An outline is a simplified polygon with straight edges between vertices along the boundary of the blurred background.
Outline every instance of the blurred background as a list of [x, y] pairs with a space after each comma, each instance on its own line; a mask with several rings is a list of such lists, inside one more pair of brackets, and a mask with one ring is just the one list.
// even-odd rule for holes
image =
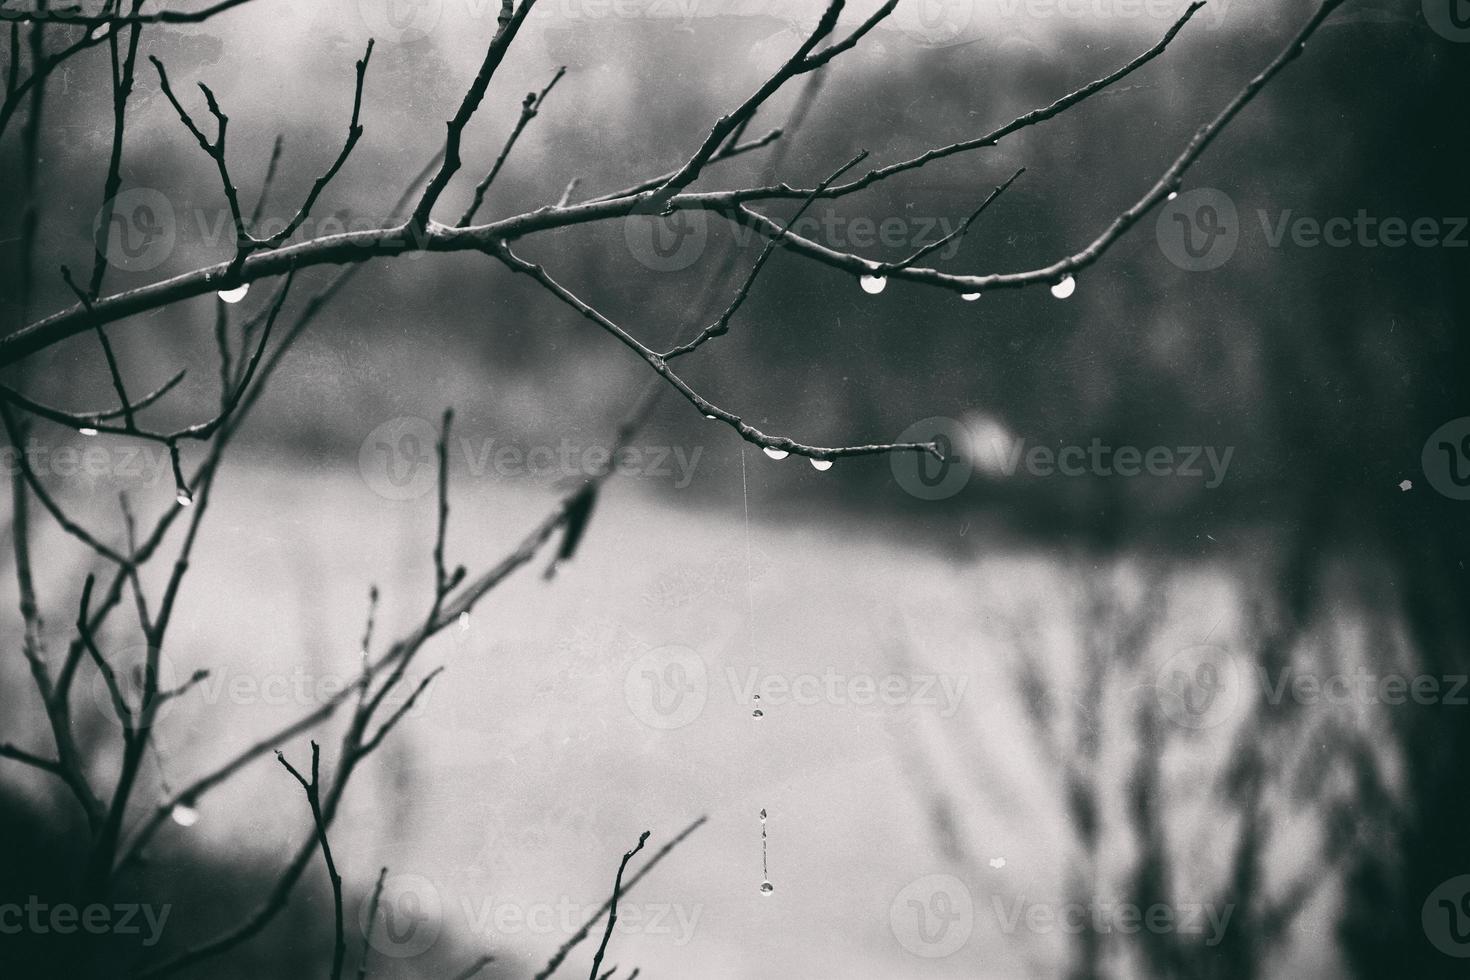
[[[657, 847], [702, 814], [710, 818], [625, 898], [606, 962], [648, 977], [1457, 976], [1470, 949], [1465, 612], [1467, 405], [1466, 39], [1444, 4], [1349, 0], [1192, 169], [1178, 200], [1147, 216], [1060, 300], [1043, 287], [963, 299], [897, 281], [870, 295], [851, 276], [778, 250], [727, 335], [682, 362], [692, 386], [764, 430], [821, 446], [945, 437], [957, 458], [943, 470], [898, 456], [843, 459], [828, 471], [765, 456], [675, 397], [663, 398], [602, 495], [577, 555], [547, 581], [544, 555], [426, 648], [413, 670], [447, 669], [349, 788], [332, 835], [356, 925], [380, 866], [390, 867], [390, 929], [374, 939], [374, 976], [445, 976], [489, 952], [488, 976], [531, 976], [608, 894], [619, 856], [648, 828]], [[603, 460], [649, 371], [608, 336], [485, 256], [464, 253], [371, 262], [295, 345], [229, 454], [182, 594], [166, 662], [179, 678], [207, 666], [213, 678], [164, 718], [140, 807], [301, 714], [355, 676], [369, 585], [381, 588], [383, 643], [414, 628], [431, 598], [434, 493], [414, 449], [452, 405], [450, 560], [478, 570], [496, 562]], [[204, 80], [230, 116], [229, 164], [250, 209], [280, 134], [280, 171], [261, 213], [280, 227], [342, 145], [356, 60], [373, 36], [360, 143], [298, 238], [387, 224], [394, 200], [434, 152], [494, 29], [498, 4], [466, 0], [259, 0], [201, 25], [153, 27], [142, 36], [196, 116]], [[996, 184], [1027, 168], [968, 234], [928, 259], [945, 272], [1020, 271], [1077, 251], [1147, 190], [1196, 131], [1275, 55], [1312, 10], [1296, 0], [1211, 0], [1161, 58], [1072, 111], [1000, 142], [811, 208], [808, 238], [891, 262], [952, 232]], [[464, 167], [435, 214], [457, 217], [514, 126], [523, 96], [568, 66], [487, 197], [484, 219], [616, 189], [673, 168], [799, 44], [820, 3], [541, 0], [465, 136]], [[749, 132], [793, 124], [779, 144], [707, 170], [704, 189], [775, 178], [810, 187], [864, 147], [879, 165], [985, 132], [1125, 63], [1164, 35], [1183, 3], [903, 0], [892, 20], [821, 74], [774, 97]], [[255, 907], [312, 825], [298, 786], [262, 760], [164, 830], [128, 895], [172, 911], [155, 944], [128, 947], [118, 974], [194, 944]], [[693, 214], [609, 221], [527, 238], [518, 248], [655, 348], [689, 336], [723, 309], [763, 242]], [[98, 47], [53, 78], [39, 153], [36, 295], [17, 308], [20, 202], [0, 211], [6, 330], [71, 304], [55, 267], [88, 268], [112, 128], [107, 57]], [[217, 176], [141, 63], [123, 160], [125, 226], [108, 293], [227, 259], [231, 234]], [[110, 328], [126, 378], [141, 392], [188, 368], [181, 386], [149, 413], [161, 429], [210, 417], [218, 399], [213, 298], [188, 301]], [[30, 769], [0, 766], [0, 903], [53, 889], [80, 851], [75, 806]], [[167, 455], [116, 439], [96, 472], [63, 462], [84, 440], [42, 424], [43, 482], [87, 526], [120, 541], [119, 489], [146, 515], [173, 502]], [[332, 897], [315, 864], [287, 910], [253, 942], [184, 976], [307, 975], [330, 961]], [[52, 405], [106, 404], [106, 362], [86, 335], [44, 351], [5, 378]], [[33, 514], [37, 591], [60, 648], [93, 556]], [[14, 568], [6, 562], [0, 739], [34, 745], [46, 730], [20, 649]], [[116, 765], [116, 725], [89, 675], [74, 713], [100, 777]], [[21, 150], [12, 132], [0, 148], [0, 183], [20, 187]], [[116, 617], [105, 647], [124, 663], [142, 641]], [[303, 271], [290, 311], [334, 270]], [[242, 318], [268, 302], [262, 283], [233, 312]], [[1123, 476], [1125, 448], [1159, 464]], [[564, 968], [587, 970], [590, 942]]]

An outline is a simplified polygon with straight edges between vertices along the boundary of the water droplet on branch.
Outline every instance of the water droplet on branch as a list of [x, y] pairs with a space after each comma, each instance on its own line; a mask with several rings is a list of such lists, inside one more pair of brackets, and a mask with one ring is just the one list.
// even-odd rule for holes
[[194, 501], [192, 495], [188, 489], [180, 487], [176, 495], [176, 502], [181, 507], [189, 507], [193, 505]]
[[1051, 287], [1051, 294], [1056, 298], [1061, 299], [1065, 299], [1071, 296], [1075, 292], [1076, 286], [1076, 281], [1073, 275], [1066, 275]]
[[186, 828], [194, 826], [201, 817], [198, 810], [186, 804], [180, 803], [171, 810], [171, 819], [178, 825]]
[[885, 289], [887, 281], [886, 277], [874, 275], [864, 275], [860, 277], [860, 283], [861, 287], [866, 293], [874, 295], [880, 294]]
[[234, 304], [239, 302], [245, 298], [249, 290], [249, 284], [246, 283], [231, 289], [220, 290], [217, 294], [219, 299], [224, 302], [230, 304]]
[[91, 427], [83, 427], [78, 430], [81, 435], [90, 437], [98, 435], [98, 429]]
[[789, 454], [789, 452], [771, 447], [764, 447], [763, 452], [769, 457], [775, 460], [781, 460], [786, 458]]
[[961, 294], [961, 300], [968, 302], [974, 302], [981, 298], [981, 292], [971, 292], [967, 293]]
[[824, 472], [830, 469], [833, 465], [833, 461], [812, 458], [808, 460], [815, 469], [820, 472]]

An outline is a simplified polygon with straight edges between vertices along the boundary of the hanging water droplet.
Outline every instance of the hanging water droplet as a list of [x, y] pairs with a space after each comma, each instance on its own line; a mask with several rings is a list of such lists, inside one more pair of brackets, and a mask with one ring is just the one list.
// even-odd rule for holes
[[759, 708], [757, 708], [752, 711], [752, 717], [757, 718], [761, 718], [764, 716], [764, 712]]
[[186, 804], [180, 803], [171, 810], [171, 819], [178, 825], [186, 828], [194, 826], [198, 821], [200, 817], [198, 810]]
[[864, 275], [860, 277], [860, 283], [861, 287], [866, 293], [874, 295], [880, 294], [885, 289], [887, 280], [886, 277], [874, 275]]
[[767, 812], [763, 807], [760, 811], [760, 819], [764, 822], [767, 818]]
[[786, 458], [790, 452], [769, 447], [764, 447], [763, 452], [769, 457], [775, 460], [781, 460]]
[[961, 300], [968, 302], [974, 302], [981, 298], [981, 292], [971, 292], [967, 293], [961, 294]]
[[1170, 191], [1167, 196], [1167, 200], [1172, 201], [1178, 198], [1179, 195], [1177, 190], [1175, 191]]
[[193, 505], [193, 496], [187, 488], [180, 487], [176, 496], [176, 501], [180, 507], [189, 507]]
[[226, 303], [232, 304], [237, 303], [245, 298], [249, 290], [249, 284], [246, 283], [231, 289], [220, 290], [217, 295], [220, 300]]
[[833, 461], [811, 458], [809, 460], [814, 469], [820, 472], [824, 472], [830, 469], [833, 465]]
[[78, 430], [81, 435], [90, 437], [98, 435], [98, 429], [91, 427], [83, 427]]
[[774, 885], [768, 881], [763, 881], [760, 886], [760, 890], [763, 895], [769, 895], [773, 893], [774, 889]]
[[1066, 275], [1051, 287], [1051, 294], [1056, 298], [1061, 299], [1065, 299], [1069, 297], [1075, 292], [1076, 286], [1076, 280], [1071, 274]]
[[710, 414], [705, 414], [705, 418], [709, 420], [717, 420], [717, 416]]
[[100, 40], [106, 36], [110, 28], [109, 24], [103, 23], [94, 27], [89, 36], [93, 40]]
[[465, 610], [459, 615], [458, 622], [459, 629], [463, 632], [468, 632], [471, 624], [471, 617], [469, 611]]

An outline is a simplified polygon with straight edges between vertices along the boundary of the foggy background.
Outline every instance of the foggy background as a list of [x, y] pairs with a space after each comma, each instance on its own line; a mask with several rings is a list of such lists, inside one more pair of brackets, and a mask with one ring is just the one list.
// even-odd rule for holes
[[[1181, 198], [1233, 206], [1228, 259], [1192, 272], [1168, 221], [1149, 214], [1059, 301], [1038, 287], [971, 301], [896, 281], [870, 296], [848, 275], [778, 251], [728, 333], [681, 363], [695, 389], [762, 429], [818, 446], [894, 441], [921, 420], [943, 418], [964, 460], [943, 499], [923, 499], [904, 460], [774, 461], [671, 396], [634, 440], [643, 461], [609, 483], [576, 558], [545, 582], [544, 555], [426, 649], [414, 671], [448, 665], [424, 701], [357, 775], [332, 832], [352, 925], [382, 864], [433, 914], [429, 949], [377, 948], [374, 976], [448, 976], [482, 950], [498, 957], [486, 976], [529, 976], [570, 933], [527, 912], [571, 904], [573, 928], [608, 894], [619, 856], [648, 828], [657, 847], [702, 813], [711, 818], [626, 897], [606, 962], [653, 977], [1379, 976], [1453, 974], [1470, 948], [1420, 915], [1435, 888], [1469, 869], [1459, 754], [1470, 740], [1464, 705], [1270, 695], [1282, 677], [1464, 675], [1465, 514], [1420, 459], [1430, 435], [1465, 411], [1466, 244], [1308, 246], [1274, 233], [1298, 217], [1432, 218], [1447, 236], [1465, 201], [1465, 45], [1435, 30], [1418, 3], [1347, 3], [1191, 170]], [[528, 464], [530, 451], [605, 447], [650, 375], [622, 346], [486, 256], [466, 253], [378, 260], [326, 309], [288, 358], [229, 454], [182, 596], [167, 660], [180, 679], [207, 665], [217, 684], [171, 706], [147, 780], [182, 782], [313, 706], [317, 682], [354, 678], [369, 584], [383, 590], [382, 639], [411, 630], [432, 592], [433, 481], [400, 484], [390, 436], [455, 407], [449, 559], [478, 569], [513, 548], [582, 469]], [[265, 216], [285, 220], [340, 147], [351, 106], [353, 61], [377, 38], [362, 105], [366, 134], [299, 237], [383, 224], [404, 185], [432, 155], [493, 30], [498, 4], [459, 0], [391, 10], [380, 0], [260, 0], [205, 24], [143, 33], [197, 119], [205, 80], [230, 116], [230, 169], [252, 208], [277, 133], [285, 147]], [[1029, 269], [1081, 248], [1134, 200], [1311, 13], [1306, 3], [1211, 2], [1157, 61], [1053, 121], [812, 209], [830, 245], [893, 262], [942, 235], [1021, 165], [1028, 170], [936, 267], [960, 273]], [[822, 4], [541, 2], [465, 135], [464, 168], [435, 214], [456, 217], [513, 126], [524, 94], [569, 67], [491, 190], [481, 221], [552, 204], [572, 177], [594, 196], [673, 168], [798, 45]], [[986, 131], [1124, 64], [1159, 38], [1184, 5], [903, 2], [889, 25], [828, 67], [809, 115], [789, 136], [778, 179], [810, 187], [863, 147], [877, 166]], [[655, 348], [688, 336], [720, 312], [762, 244], [700, 214], [672, 255], [649, 249], [651, 218], [611, 221], [533, 236], [516, 246]], [[160, 947], [182, 949], [254, 906], [312, 825], [298, 788], [264, 760], [201, 802], [196, 826], [167, 826], [131, 889], [174, 908]], [[71, 303], [56, 266], [87, 267], [112, 128], [105, 51], [99, 47], [53, 78], [43, 150], [38, 292], [28, 313], [4, 296], [7, 330]], [[109, 274], [109, 293], [226, 259], [231, 236], [214, 166], [187, 135], [144, 61], [130, 108], [123, 186], [161, 196], [171, 244]], [[189, 377], [151, 413], [160, 428], [208, 417], [218, 398], [211, 301], [199, 298], [111, 328], [127, 378], [141, 392], [188, 366]], [[65, 860], [70, 802], [26, 768], [5, 766], [6, 894], [32, 895]], [[307, 975], [331, 956], [331, 893], [315, 864], [289, 909], [258, 940], [186, 976]], [[1206, 447], [1230, 459], [1220, 478], [1005, 473], [1016, 440], [1043, 446]], [[115, 537], [119, 488], [147, 515], [173, 500], [166, 456], [129, 456], [120, 440], [106, 475], [46, 474], [75, 514]], [[105, 405], [111, 392], [97, 346], [82, 335], [28, 361], [24, 390], [54, 405]], [[90, 555], [36, 515], [37, 586], [56, 637], [64, 639]], [[901, 704], [781, 703], [758, 684], [827, 676], [906, 680]], [[1100, 904], [1171, 909], [1176, 927], [1101, 932], [1016, 916]], [[19, 652], [1, 659], [0, 736], [19, 742], [44, 726]], [[741, 187], [761, 178], [771, 148], [707, 169], [699, 188]], [[87, 678], [76, 713], [84, 745], [117, 737]], [[802, 81], [774, 97], [747, 135], [786, 123]], [[761, 809], [767, 810], [770, 895], [762, 895]], [[121, 627], [105, 639], [120, 658], [141, 641]], [[21, 624], [10, 602], [4, 649], [18, 652]], [[301, 273], [296, 303], [332, 269]], [[0, 184], [20, 166], [7, 138]], [[590, 942], [564, 968], [586, 970]]]

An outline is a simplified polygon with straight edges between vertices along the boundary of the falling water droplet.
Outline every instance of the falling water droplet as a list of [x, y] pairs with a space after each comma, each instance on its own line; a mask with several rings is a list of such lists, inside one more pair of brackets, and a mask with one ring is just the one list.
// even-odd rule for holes
[[812, 458], [808, 460], [815, 469], [820, 472], [824, 472], [830, 469], [833, 465], [833, 461]]
[[217, 294], [219, 299], [226, 303], [232, 304], [237, 303], [244, 299], [249, 290], [249, 284], [246, 283], [231, 289], [220, 290]]
[[90, 437], [98, 435], [98, 430], [93, 427], [83, 427], [78, 430], [81, 435]]
[[775, 460], [782, 460], [788, 456], [790, 452], [769, 447], [764, 447], [763, 452], [769, 457]]
[[968, 302], [974, 302], [981, 298], [981, 292], [971, 292], [967, 293], [961, 294], [961, 300]]
[[180, 507], [189, 507], [193, 505], [193, 497], [189, 490], [181, 487], [178, 491], [176, 497], [176, 501]]
[[759, 813], [761, 825], [762, 845], [762, 882], [759, 890], [765, 895], [770, 895], [775, 889], [769, 879], [767, 844], [767, 811], [763, 807]]
[[757, 718], [761, 718], [765, 716], [763, 710], [759, 708], [755, 708], [752, 712], [752, 717]]
[[171, 813], [171, 819], [178, 825], [186, 828], [194, 826], [198, 821], [200, 817], [198, 810], [186, 804], [180, 803], [174, 807]]
[[864, 275], [860, 277], [861, 288], [868, 294], [876, 295], [880, 293], [885, 289], [887, 280], [886, 277], [874, 275]]
[[1071, 296], [1075, 292], [1076, 286], [1076, 280], [1071, 274], [1066, 275], [1051, 287], [1051, 294], [1056, 298], [1061, 299], [1065, 299]]

